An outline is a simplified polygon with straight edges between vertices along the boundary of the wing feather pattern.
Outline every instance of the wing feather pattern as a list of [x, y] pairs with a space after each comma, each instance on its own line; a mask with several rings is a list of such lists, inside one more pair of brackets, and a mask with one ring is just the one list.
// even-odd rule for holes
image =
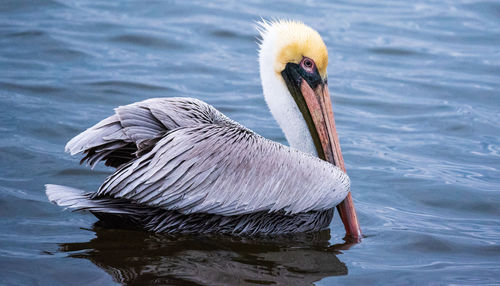
[[181, 127], [196, 126], [200, 124], [217, 123], [218, 120], [231, 124], [236, 124], [223, 115], [211, 106], [199, 100], [191, 98], [155, 98], [115, 108], [115, 114], [103, 120], [72, 139], [66, 144], [66, 151], [72, 154], [85, 153], [81, 163], [87, 162], [92, 168], [100, 161], [105, 161], [106, 165], [116, 167], [135, 159], [154, 145], [168, 131]]
[[184, 214], [197, 213], [207, 213], [227, 216], [246, 214], [261, 211], [295, 213], [324, 210], [331, 208], [341, 202], [349, 192], [349, 177], [335, 166], [317, 158], [264, 138], [248, 130], [235, 125], [199, 124], [198, 126], [178, 128], [168, 133], [149, 151], [139, 158], [120, 167], [117, 172], [109, 177], [94, 196], [95, 199], [110, 197], [128, 199], [137, 204], [177, 211]]
[[72, 154], [85, 153], [84, 161], [93, 167], [100, 161], [117, 168], [116, 172], [108, 178], [97, 192], [88, 197], [92, 200], [124, 199], [140, 206], [174, 210], [183, 214], [204, 213], [228, 216], [246, 214], [263, 211], [293, 214], [302, 212], [327, 210], [341, 202], [349, 191], [349, 177], [338, 168], [317, 158], [264, 138], [231, 120], [211, 106], [199, 100], [188, 98], [156, 98], [116, 108], [115, 114], [103, 120], [72, 139], [66, 146], [66, 150]]

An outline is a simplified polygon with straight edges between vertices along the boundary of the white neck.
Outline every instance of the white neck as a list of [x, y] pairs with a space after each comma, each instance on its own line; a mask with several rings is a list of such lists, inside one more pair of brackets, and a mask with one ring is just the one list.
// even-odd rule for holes
[[318, 156], [315, 146], [306, 123], [300, 111], [288, 89], [281, 75], [274, 71], [273, 63], [275, 62], [277, 52], [274, 50], [276, 35], [276, 31], [272, 29], [267, 29], [262, 36], [263, 40], [260, 46], [259, 57], [260, 73], [264, 96], [268, 106], [272, 114], [283, 131], [287, 140], [291, 147], [295, 148], [303, 152]]

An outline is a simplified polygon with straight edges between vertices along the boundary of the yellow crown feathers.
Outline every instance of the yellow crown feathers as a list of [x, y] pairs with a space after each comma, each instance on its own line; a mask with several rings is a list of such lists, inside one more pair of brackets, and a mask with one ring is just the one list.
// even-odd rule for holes
[[284, 70], [287, 63], [291, 62], [299, 64], [303, 57], [307, 57], [313, 60], [316, 65], [321, 77], [325, 78], [327, 74], [328, 56], [327, 48], [318, 32], [301, 22], [288, 20], [279, 20], [269, 22], [264, 20], [259, 23], [258, 29], [263, 39], [268, 33], [273, 32], [276, 38], [275, 39], [274, 51], [275, 55], [274, 69], [276, 73], [280, 73]]

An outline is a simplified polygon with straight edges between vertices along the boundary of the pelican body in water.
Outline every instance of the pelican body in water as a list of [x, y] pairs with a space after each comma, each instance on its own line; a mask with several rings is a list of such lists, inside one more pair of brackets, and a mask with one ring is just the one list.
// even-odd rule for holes
[[327, 83], [328, 54], [324, 42], [316, 31], [300, 22], [290, 21], [261, 22], [259, 29], [261, 36], [259, 56], [260, 72], [264, 95], [270, 110], [282, 129], [291, 147], [268, 140], [230, 119], [208, 104], [194, 98], [155, 98], [116, 108], [115, 113], [72, 139], [66, 146], [66, 151], [72, 154], [84, 153], [82, 161], [93, 167], [101, 161], [117, 170], [93, 193], [59, 185], [46, 185], [46, 193], [50, 201], [73, 210], [88, 210], [104, 223], [114, 227], [136, 228], [157, 232], [256, 234], [272, 234], [315, 231], [328, 228], [336, 205], [349, 236], [357, 238], [361, 235], [350, 193], [350, 180], [346, 173], [336, 130]]

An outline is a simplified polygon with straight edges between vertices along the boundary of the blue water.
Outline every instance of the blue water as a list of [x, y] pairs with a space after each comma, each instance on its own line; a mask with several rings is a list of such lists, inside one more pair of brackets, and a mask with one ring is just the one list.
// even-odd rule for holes
[[[237, 284], [320, 285], [343, 284], [414, 284], [500, 284], [500, 2], [494, 0], [434, 1], [297, 1], [277, 2], [265, 1], [233, 2], [27, 1], [0, 2], [0, 285], [37, 285], [182, 284], [232, 285]], [[241, 123], [268, 138], [286, 144], [285, 138], [264, 103], [258, 71], [254, 22], [262, 17], [300, 19], [321, 32], [330, 54], [329, 82], [341, 144], [361, 225], [366, 238], [359, 244], [347, 250], [336, 249], [344, 234], [339, 218], [335, 217], [329, 233], [279, 239], [169, 236], [95, 228], [96, 219], [90, 214], [68, 212], [46, 201], [44, 183], [68, 185], [94, 191], [112, 170], [101, 166], [92, 172], [63, 151], [66, 141], [110, 114], [114, 107], [153, 97], [191, 96], [204, 100]]]

